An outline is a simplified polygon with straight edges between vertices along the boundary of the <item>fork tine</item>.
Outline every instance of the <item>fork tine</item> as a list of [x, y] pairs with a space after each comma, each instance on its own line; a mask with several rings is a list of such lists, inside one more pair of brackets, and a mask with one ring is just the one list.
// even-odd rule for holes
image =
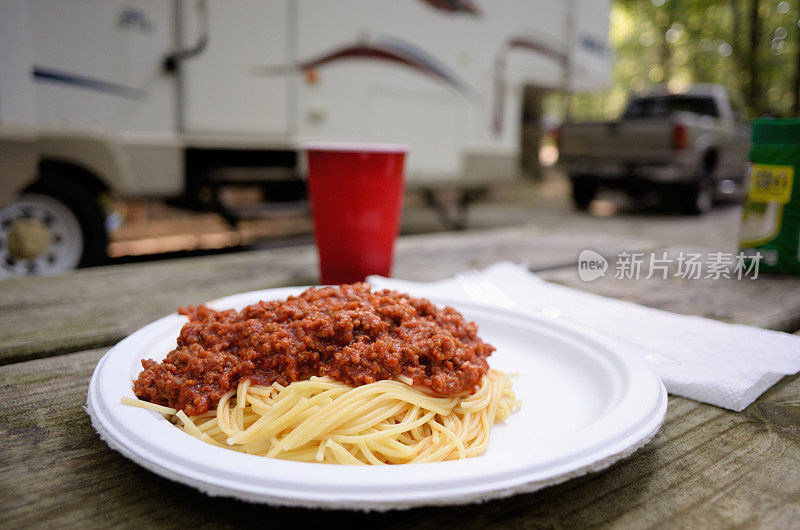
[[508, 308], [512, 308], [517, 306], [513, 299], [501, 290], [492, 282], [486, 278], [479, 272], [474, 269], [470, 269], [456, 275], [456, 279], [462, 286], [469, 297], [476, 302], [502, 306]]

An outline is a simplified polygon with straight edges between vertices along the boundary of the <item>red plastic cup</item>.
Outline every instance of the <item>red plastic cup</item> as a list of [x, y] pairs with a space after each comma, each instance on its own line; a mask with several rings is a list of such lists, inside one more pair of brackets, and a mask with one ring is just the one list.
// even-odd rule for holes
[[326, 284], [351, 283], [364, 280], [367, 275], [374, 274], [389, 276], [392, 268], [394, 245], [399, 229], [404, 187], [403, 167], [407, 146], [394, 144], [348, 143], [316, 143], [305, 146], [308, 154], [308, 186], [311, 204], [315, 239], [319, 254], [321, 283]]

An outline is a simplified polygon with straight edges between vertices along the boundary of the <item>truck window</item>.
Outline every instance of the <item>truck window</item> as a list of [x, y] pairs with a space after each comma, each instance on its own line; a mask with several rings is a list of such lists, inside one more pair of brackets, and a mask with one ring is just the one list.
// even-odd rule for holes
[[676, 96], [645, 97], [633, 99], [629, 104], [623, 118], [650, 118], [654, 117], [665, 118], [676, 112], [690, 112], [703, 115], [718, 117], [719, 113], [715, 100], [711, 97], [687, 96]]

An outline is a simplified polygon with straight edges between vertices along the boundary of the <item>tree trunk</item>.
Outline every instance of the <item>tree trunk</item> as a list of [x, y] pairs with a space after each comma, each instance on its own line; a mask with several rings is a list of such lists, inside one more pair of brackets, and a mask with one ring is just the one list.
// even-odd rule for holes
[[671, 27], [674, 21], [674, 6], [675, 2], [673, 1], [666, 6], [668, 16], [666, 20], [666, 24], [663, 28], [659, 49], [660, 63], [663, 68], [663, 83], [669, 83], [672, 73], [671, 62], [671, 50], [669, 42], [667, 40], [667, 32]]
[[[796, 117], [800, 116], [800, 25], [797, 30], [796, 59], [793, 88], [793, 102], [792, 115]], [[800, 12], [800, 0], [797, 3], [798, 12]]]
[[747, 67], [742, 44], [741, 37], [743, 28], [741, 11], [739, 8], [740, 0], [729, 0], [729, 7], [732, 19], [731, 34], [730, 40], [732, 48], [732, 57], [740, 73], [745, 71]]
[[754, 115], [757, 116], [762, 113], [761, 98], [758, 71], [758, 63], [757, 56], [760, 33], [760, 23], [759, 14], [760, 0], [751, 0], [750, 27], [750, 37], [749, 62], [748, 66], [749, 72], [749, 92], [748, 103]]
[[741, 48], [739, 42], [739, 36], [741, 29], [741, 20], [738, 8], [737, 7], [738, 3], [737, 0], [729, 0], [728, 5], [731, 15], [732, 20], [731, 33], [731, 37], [730, 39], [733, 53], [733, 57], [737, 58]]

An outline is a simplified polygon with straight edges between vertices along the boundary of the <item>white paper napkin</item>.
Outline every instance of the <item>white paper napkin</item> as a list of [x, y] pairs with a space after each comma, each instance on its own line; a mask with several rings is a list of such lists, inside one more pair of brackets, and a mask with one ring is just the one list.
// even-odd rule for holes
[[[661, 378], [670, 393], [740, 412], [785, 375], [796, 373], [800, 368], [800, 337], [749, 326], [729, 324], [695, 316], [680, 315], [590, 293], [544, 281], [523, 266], [503, 261], [489, 267], [479, 274], [508, 297], [502, 305], [538, 315], [550, 316], [569, 324], [581, 326], [618, 347], [628, 349], [642, 355]], [[400, 290], [416, 296], [471, 300], [463, 282], [454, 278], [432, 282], [413, 282], [370, 275], [368, 282], [375, 287]]]

